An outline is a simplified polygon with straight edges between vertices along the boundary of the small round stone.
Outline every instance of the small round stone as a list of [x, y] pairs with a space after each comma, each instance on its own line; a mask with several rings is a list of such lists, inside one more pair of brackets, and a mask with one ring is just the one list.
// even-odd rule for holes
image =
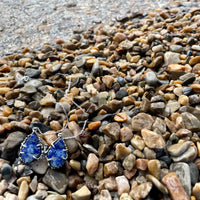
[[13, 169], [12, 168], [9, 164], [5, 163], [4, 163], [1, 169], [1, 174], [3, 178], [7, 180], [11, 177], [13, 173]]

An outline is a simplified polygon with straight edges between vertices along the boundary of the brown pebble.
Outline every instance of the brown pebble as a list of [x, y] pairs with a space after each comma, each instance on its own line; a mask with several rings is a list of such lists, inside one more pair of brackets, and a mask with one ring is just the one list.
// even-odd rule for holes
[[18, 199], [21, 200], [25, 200], [27, 198], [29, 191], [29, 186], [26, 180], [23, 180], [20, 185], [18, 195]]
[[136, 162], [136, 166], [135, 164], [136, 169], [144, 171], [147, 170], [148, 166], [148, 160], [146, 159], [137, 159]]
[[196, 200], [200, 200], [200, 182], [199, 182], [195, 184], [192, 190], [192, 196], [193, 194], [196, 198]]
[[145, 199], [146, 196], [148, 195], [152, 188], [152, 183], [150, 182], [145, 182], [147, 183], [143, 183], [137, 186], [136, 184], [131, 190], [130, 195], [134, 200], [138, 200]]
[[168, 65], [168, 69], [169, 73], [171, 71], [184, 71], [185, 70], [185, 66], [184, 65], [176, 64], [172, 64]]
[[128, 118], [127, 117], [126, 113], [124, 112], [120, 113], [119, 113], [114, 116], [114, 120], [117, 122], [126, 122]]
[[3, 114], [6, 118], [7, 117], [12, 114], [12, 108], [8, 107], [5, 107], [3, 110]]
[[118, 160], [122, 160], [131, 153], [131, 149], [130, 148], [125, 146], [125, 144], [121, 143], [122, 144], [117, 144], [116, 147], [116, 152], [115, 150], [116, 155], [116, 159]]
[[116, 122], [112, 122], [114, 123], [110, 123], [102, 127], [102, 132], [104, 133], [116, 141], [119, 139], [120, 129], [120, 127], [118, 123]]
[[198, 63], [200, 63], [200, 56], [196, 56], [196, 57], [191, 58], [189, 62], [190, 65], [194, 65]]
[[40, 100], [40, 104], [43, 106], [53, 106], [56, 102], [56, 101], [52, 94], [48, 93], [45, 97]]
[[104, 157], [109, 153], [110, 149], [108, 145], [107, 144], [104, 144], [100, 145], [98, 149], [98, 153], [99, 157]]
[[114, 41], [118, 43], [120, 43], [122, 41], [126, 39], [126, 35], [122, 33], [116, 33], [114, 37], [113, 36], [113, 41]]
[[62, 129], [62, 127], [60, 123], [59, 122], [59, 121], [54, 120], [50, 122], [50, 126], [53, 130], [57, 131]]
[[151, 129], [152, 125], [154, 121], [151, 115], [144, 113], [140, 113], [138, 114], [132, 118], [131, 123], [133, 131], [140, 131], [145, 128], [147, 129]]
[[118, 171], [118, 167], [116, 162], [114, 161], [107, 163], [104, 165], [104, 173], [105, 177], [107, 177], [111, 175], [115, 175]]
[[179, 181], [178, 177], [175, 172], [172, 172], [163, 177], [162, 181], [166, 186], [169, 191], [169, 192], [171, 196], [172, 200], [189, 200], [189, 198], [186, 193], [181, 184], [180, 179]]
[[101, 125], [101, 121], [95, 121], [97, 122], [92, 122], [88, 124], [88, 129], [90, 130], [94, 130], [98, 129]]
[[82, 187], [78, 190], [76, 192], [72, 193], [72, 196], [73, 200], [90, 200], [91, 193], [89, 189], [88, 190], [87, 186], [84, 186]]
[[106, 85], [106, 87], [110, 89], [111, 88], [114, 81], [114, 78], [113, 77], [109, 75], [104, 75], [106, 76], [103, 76], [102, 80], [105, 85]]
[[160, 180], [161, 166], [161, 164], [159, 160], [155, 159], [154, 160], [150, 160], [148, 163], [148, 169], [149, 173], [155, 177], [159, 180]]
[[120, 130], [120, 139], [123, 143], [124, 142], [130, 141], [133, 136], [132, 130], [128, 127], [124, 126], [126, 127], [122, 127]]
[[94, 153], [90, 153], [88, 156], [87, 160], [86, 167], [87, 170], [89, 175], [93, 175], [98, 168], [99, 163], [99, 159]]

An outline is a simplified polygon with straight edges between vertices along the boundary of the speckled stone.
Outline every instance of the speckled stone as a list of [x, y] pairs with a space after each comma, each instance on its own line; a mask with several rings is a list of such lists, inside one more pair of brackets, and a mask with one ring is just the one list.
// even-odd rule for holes
[[114, 123], [110, 123], [102, 127], [102, 132], [109, 136], [110, 137], [115, 140], [118, 140], [119, 138], [120, 131], [120, 127], [118, 123], [116, 122], [112, 122]]
[[88, 156], [87, 161], [86, 168], [89, 174], [89, 175], [93, 175], [97, 169], [98, 168], [99, 160], [97, 156], [93, 153], [90, 153]]
[[116, 152], [115, 150], [116, 155], [116, 159], [118, 160], [122, 160], [131, 153], [131, 149], [128, 147], [126, 147], [122, 142], [121, 144], [117, 144], [116, 147]]
[[122, 176], [118, 176], [115, 178], [117, 183], [118, 190], [118, 194], [120, 195], [124, 193], [129, 193], [130, 189], [130, 187], [128, 179], [123, 175]]

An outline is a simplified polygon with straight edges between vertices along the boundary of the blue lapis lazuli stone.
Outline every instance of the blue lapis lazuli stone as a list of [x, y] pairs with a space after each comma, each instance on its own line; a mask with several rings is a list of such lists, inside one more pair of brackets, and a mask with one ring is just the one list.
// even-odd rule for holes
[[22, 144], [20, 151], [20, 155], [21, 159], [25, 164], [29, 164], [36, 160], [41, 156], [42, 150], [40, 143], [40, 142], [39, 138], [35, 132], [34, 132], [29, 136], [28, 136], [24, 142]]
[[48, 161], [51, 168], [58, 168], [62, 166], [64, 164], [66, 159], [67, 159], [67, 152], [66, 152], [67, 150], [63, 140], [59, 137], [50, 147], [48, 151], [46, 156], [47, 156]]

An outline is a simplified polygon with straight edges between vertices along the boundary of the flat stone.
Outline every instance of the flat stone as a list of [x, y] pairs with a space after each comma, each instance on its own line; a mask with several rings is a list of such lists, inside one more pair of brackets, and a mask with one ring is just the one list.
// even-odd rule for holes
[[73, 200], [90, 200], [91, 193], [89, 189], [88, 190], [87, 186], [84, 186], [82, 187], [78, 190], [76, 192], [72, 193], [72, 196]]
[[114, 80], [113, 76], [109, 75], [105, 75], [104, 77], [103, 75], [102, 81], [106, 86], [106, 87], [110, 89], [111, 88], [113, 83], [115, 79]]
[[191, 144], [191, 142], [189, 141], [179, 141], [179, 143], [171, 145], [171, 146], [167, 148], [169, 149], [167, 149], [170, 155], [173, 156], [179, 156], [183, 154], [189, 147]]
[[1, 158], [3, 158], [10, 161], [14, 161], [17, 156], [17, 152], [19, 148], [19, 147], [24, 140], [26, 136], [23, 132], [18, 131], [10, 133], [6, 139], [5, 139], [3, 143], [1, 143], [0, 148], [2, 152], [1, 154]]
[[180, 179], [179, 181], [178, 177], [175, 172], [172, 172], [163, 177], [162, 181], [166, 186], [169, 191], [169, 192], [171, 196], [172, 200], [177, 200], [177, 197], [179, 197], [179, 199], [184, 200], [189, 200], [189, 198], [187, 194], [181, 184]]
[[183, 124], [186, 129], [193, 131], [199, 131], [200, 129], [200, 120], [192, 114], [188, 112], [185, 112], [181, 114], [183, 120]]
[[55, 170], [49, 169], [48, 169], [46, 173], [42, 179], [43, 182], [48, 186], [57, 192], [61, 194], [63, 194], [65, 191], [67, 187], [68, 183], [68, 179], [65, 174]]
[[32, 169], [35, 173], [40, 174], [41, 174], [41, 175], [46, 173], [48, 167], [48, 163], [46, 158], [41, 158], [43, 159], [40, 159], [32, 163], [31, 164]]
[[27, 68], [24, 75], [29, 77], [32, 78], [38, 78], [41, 72], [39, 71], [41, 70], [31, 68]]
[[43, 106], [51, 106], [55, 105], [56, 101], [52, 94], [48, 93], [45, 97], [40, 100], [40, 104]]
[[164, 63], [165, 65], [174, 64], [180, 63], [180, 61], [181, 61], [179, 57], [181, 55], [179, 53], [169, 52], [171, 51], [167, 52], [164, 54]]
[[182, 81], [182, 85], [187, 85], [193, 83], [195, 80], [195, 74], [193, 73], [187, 73], [183, 75], [178, 78]]
[[48, 195], [45, 199], [46, 200], [64, 200], [67, 199], [62, 196], [57, 194], [52, 194]]
[[118, 194], [120, 195], [124, 193], [129, 193], [130, 189], [130, 187], [128, 179], [123, 175], [122, 176], [118, 176], [115, 178], [116, 180], [117, 185], [118, 189]]
[[151, 129], [152, 125], [154, 121], [151, 115], [144, 113], [140, 113], [138, 114], [131, 119], [131, 123], [133, 131], [141, 131], [143, 129]]
[[153, 113], [157, 113], [162, 114], [165, 109], [165, 103], [163, 102], [154, 102], [156, 103], [151, 103], [150, 108]]
[[88, 156], [87, 161], [86, 168], [88, 172], [89, 175], [93, 175], [98, 168], [99, 163], [99, 159], [98, 158], [94, 153], [90, 153]]
[[24, 85], [27, 87], [32, 86], [30, 87], [38, 88], [42, 86], [42, 82], [36, 79], [33, 79], [29, 81]]
[[164, 134], [166, 131], [166, 125], [165, 121], [158, 117], [157, 117], [152, 126], [153, 130], [156, 132], [157, 129], [160, 133]]
[[177, 101], [175, 101], [171, 100], [173, 101], [168, 101], [167, 105], [165, 105], [169, 108], [171, 113], [173, 113], [179, 109], [180, 107], [180, 103]]
[[29, 95], [36, 93], [37, 91], [37, 90], [34, 86], [30, 85], [26, 85], [20, 89], [20, 92], [26, 93], [27, 94], [31, 94]]
[[45, 199], [48, 195], [47, 191], [45, 190], [37, 190], [37, 192], [35, 194], [36, 199]]
[[191, 145], [184, 153], [179, 156], [175, 157], [171, 157], [174, 162], [190, 162], [194, 160], [196, 158], [197, 154], [197, 149], [195, 145]]
[[54, 65], [50, 68], [50, 72], [52, 73], [55, 73], [59, 71], [62, 66], [62, 65], [63, 64], [59, 63]]
[[157, 45], [152, 47], [152, 51], [156, 53], [158, 52], [162, 52], [163, 50], [163, 46], [161, 45]]
[[200, 45], [192, 45], [191, 49], [192, 47], [192, 50], [199, 51], [200, 51]]
[[181, 53], [183, 51], [183, 47], [180, 45], [170, 45], [170, 49], [172, 52]]
[[145, 143], [148, 147], [152, 149], [157, 148], [164, 148], [165, 146], [165, 142], [162, 136], [154, 132], [147, 129], [142, 129], [141, 132], [143, 139]]
[[146, 177], [149, 181], [153, 183], [156, 187], [157, 188], [164, 194], [168, 194], [168, 191], [166, 187], [155, 177], [149, 174], [147, 174]]
[[128, 91], [127, 93], [126, 89], [122, 89], [124, 88], [120, 89], [120, 90], [116, 92], [116, 99], [120, 100], [127, 96], [128, 96]]
[[38, 184], [37, 176], [35, 175], [31, 181], [30, 185], [29, 183], [30, 190], [34, 193], [36, 192]]
[[192, 57], [189, 61], [190, 66], [191, 65], [196, 65], [194, 64], [200, 63], [200, 56], [194, 56], [196, 57]]
[[163, 61], [163, 57], [161, 56], [159, 56], [154, 59], [153, 60], [149, 65], [148, 67], [151, 68], [156, 68], [162, 65]]
[[22, 181], [22, 183], [20, 185], [18, 195], [18, 199], [21, 200], [26, 200], [27, 197], [29, 192], [29, 186], [27, 182], [28, 181]]
[[148, 195], [152, 188], [152, 183], [150, 182], [145, 182], [147, 183], [143, 183], [139, 185], [132, 188], [130, 194], [130, 195], [134, 200], [138, 200], [143, 199]]
[[118, 123], [116, 122], [112, 122], [114, 123], [110, 123], [102, 127], [102, 132], [104, 133], [116, 141], [119, 139], [120, 129], [120, 127]]
[[106, 189], [110, 191], [117, 191], [117, 185], [115, 177], [111, 176], [109, 178], [105, 178], [105, 179], [99, 181], [99, 188], [104, 189]]
[[191, 194], [191, 182], [190, 169], [188, 164], [186, 163], [181, 162], [177, 163], [174, 163], [170, 165], [170, 170], [175, 172], [179, 179], [184, 189], [188, 196], [192, 195]]

